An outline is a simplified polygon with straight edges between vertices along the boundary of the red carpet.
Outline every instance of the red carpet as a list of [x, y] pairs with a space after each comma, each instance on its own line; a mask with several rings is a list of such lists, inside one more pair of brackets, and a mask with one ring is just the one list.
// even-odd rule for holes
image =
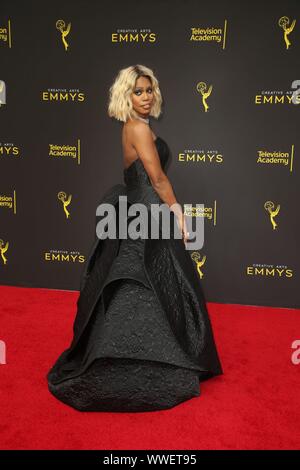
[[79, 412], [57, 401], [48, 391], [45, 375], [62, 351], [68, 347], [72, 337], [72, 328], [78, 292], [73, 292], [0, 286], [0, 340], [5, 341], [7, 353], [6, 364], [0, 365], [0, 395], [1, 399], [0, 420], [0, 449], [7, 449], [198, 449], [300, 449], [300, 365], [294, 365], [291, 360], [291, 343], [300, 337], [300, 310], [294, 310], [207, 303], [220, 356], [225, 374], [202, 383], [200, 396], [169, 410], [141, 413], [107, 413]]

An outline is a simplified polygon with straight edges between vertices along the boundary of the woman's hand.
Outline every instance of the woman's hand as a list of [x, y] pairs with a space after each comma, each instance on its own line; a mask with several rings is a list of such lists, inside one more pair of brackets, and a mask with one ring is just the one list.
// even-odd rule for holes
[[182, 234], [184, 243], [186, 243], [189, 237], [189, 232], [187, 230], [186, 222], [184, 213], [181, 218], [181, 223], [180, 227]]
[[189, 232], [187, 231], [187, 227], [184, 213], [182, 211], [181, 207], [178, 205], [174, 210], [175, 215], [176, 215], [180, 231], [181, 231], [184, 243], [186, 243], [189, 237]]

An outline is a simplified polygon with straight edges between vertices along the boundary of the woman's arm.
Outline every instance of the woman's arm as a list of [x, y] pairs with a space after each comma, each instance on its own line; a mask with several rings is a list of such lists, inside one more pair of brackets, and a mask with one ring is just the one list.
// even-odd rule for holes
[[185, 221], [181, 206], [176, 199], [171, 183], [161, 166], [160, 160], [155, 143], [154, 144], [152, 133], [148, 125], [140, 121], [133, 124], [131, 130], [131, 142], [140, 158], [147, 173], [153, 187], [160, 197], [170, 208], [177, 216], [180, 228], [183, 232], [184, 238], [186, 241], [187, 234]]

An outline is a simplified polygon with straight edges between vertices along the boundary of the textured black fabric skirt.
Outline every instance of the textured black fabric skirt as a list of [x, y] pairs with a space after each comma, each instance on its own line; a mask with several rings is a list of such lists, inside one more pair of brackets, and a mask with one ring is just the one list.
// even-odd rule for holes
[[182, 349], [173, 333], [155, 292], [150, 284], [145, 271], [143, 258], [145, 240], [140, 239], [136, 240], [127, 239], [121, 241], [119, 252], [112, 265], [100, 297], [87, 326], [76, 347], [69, 354], [69, 349], [63, 352], [47, 375], [49, 391], [61, 401], [81, 411], [108, 411], [125, 412], [150, 411], [170, 408], [184, 401], [200, 395], [200, 381], [209, 377], [209, 373], [193, 363]]

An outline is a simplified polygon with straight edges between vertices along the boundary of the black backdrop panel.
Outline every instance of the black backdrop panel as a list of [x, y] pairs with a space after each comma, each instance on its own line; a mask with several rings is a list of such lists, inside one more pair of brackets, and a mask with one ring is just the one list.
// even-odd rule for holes
[[[299, 110], [299, 101], [291, 102], [294, 81], [300, 79], [300, 5], [299, 0], [260, 2], [174, 0], [166, 1], [89, 1], [18, 2], [2, 1], [0, 23], [0, 161], [0, 284], [77, 290], [85, 260], [95, 236], [95, 210], [102, 196], [114, 184], [123, 182], [121, 135], [122, 124], [107, 116], [108, 90], [119, 70], [132, 64], [143, 64], [153, 69], [159, 81], [163, 98], [162, 114], [158, 120], [151, 119], [152, 130], [168, 142], [172, 155], [169, 177], [181, 204], [204, 204], [205, 242], [198, 255], [203, 262], [199, 276], [208, 301], [300, 308], [299, 269]], [[205, 100], [196, 85], [202, 82], [213, 89]], [[60, 19], [63, 31], [71, 27], [64, 43], [57, 25]], [[270, 158], [275, 153], [284, 155], [281, 161]]]

